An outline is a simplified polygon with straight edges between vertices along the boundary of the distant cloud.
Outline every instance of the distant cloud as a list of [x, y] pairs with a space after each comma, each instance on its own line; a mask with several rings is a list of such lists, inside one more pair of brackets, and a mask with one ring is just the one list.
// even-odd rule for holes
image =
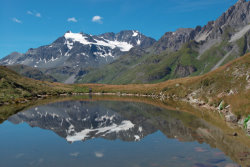
[[78, 152], [73, 152], [75, 153], [70, 153], [70, 156], [74, 157], [78, 157], [80, 153]]
[[95, 156], [98, 158], [101, 158], [105, 155], [103, 153], [99, 152], [95, 152]]
[[207, 150], [201, 147], [196, 147], [194, 148], [196, 152], [206, 152]]
[[24, 153], [20, 153], [15, 156], [16, 158], [20, 158], [24, 156]]
[[76, 18], [74, 17], [70, 18], [68, 18], [67, 21], [70, 22], [78, 22]]
[[22, 23], [22, 21], [16, 18], [13, 18], [12, 21], [18, 23]]
[[35, 16], [37, 17], [41, 17], [41, 14], [40, 13], [36, 13]]
[[27, 11], [27, 14], [32, 15], [34, 14], [30, 11]]
[[43, 163], [44, 161], [43, 157], [42, 159], [41, 157], [38, 161], [39, 163]]
[[33, 11], [27, 11], [27, 14], [30, 15], [37, 17], [39, 17], [40, 18], [41, 16], [42, 18], [41, 13], [35, 11], [31, 12]]
[[95, 16], [92, 18], [92, 22], [96, 22], [101, 24], [102, 22], [103, 24], [102, 19], [104, 19], [100, 16]]

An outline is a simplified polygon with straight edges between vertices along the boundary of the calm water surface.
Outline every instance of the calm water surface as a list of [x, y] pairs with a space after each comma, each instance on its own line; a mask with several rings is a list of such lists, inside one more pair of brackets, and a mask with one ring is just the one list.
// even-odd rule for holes
[[35, 167], [47, 167], [51, 166], [56, 167], [132, 167], [234, 167], [239, 166], [229, 157], [223, 151], [215, 147], [221, 143], [215, 139], [221, 138], [220, 131], [208, 123], [189, 114], [181, 112], [168, 110], [142, 103], [130, 102], [108, 101], [63, 101], [34, 107], [11, 116], [4, 122], [0, 126], [0, 167], [26, 167], [30, 166]]

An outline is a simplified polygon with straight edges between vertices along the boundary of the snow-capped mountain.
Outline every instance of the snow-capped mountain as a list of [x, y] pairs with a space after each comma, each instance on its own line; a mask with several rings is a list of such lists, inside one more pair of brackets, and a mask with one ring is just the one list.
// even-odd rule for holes
[[51, 44], [34, 49], [32, 48], [28, 50], [25, 54], [22, 54], [15, 52], [0, 60], [0, 64], [5, 65], [9, 65], [20, 64], [27, 65], [32, 67], [47, 68], [52, 68], [66, 66], [77, 68], [78, 67], [94, 67], [111, 62], [120, 56], [128, 52], [131, 48], [135, 47], [142, 48], [146, 48], [152, 45], [156, 41], [153, 39], [145, 36], [139, 32], [131, 30], [123, 31], [116, 34], [114, 33], [107, 33], [99, 35], [91, 35], [83, 33], [74, 33], [70, 31], [66, 32], [63, 36], [59, 38]]

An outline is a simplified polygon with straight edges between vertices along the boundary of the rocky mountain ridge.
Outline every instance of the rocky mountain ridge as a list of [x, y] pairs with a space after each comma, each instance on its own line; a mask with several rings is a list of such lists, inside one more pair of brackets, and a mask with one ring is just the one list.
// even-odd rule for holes
[[[249, 22], [250, 24], [250, 13], [249, 15], [250, 7], [250, 2], [245, 0], [239, 0], [236, 4], [231, 7], [225, 12], [215, 21], [209, 21], [204, 27], [198, 26], [195, 28], [181, 28], [174, 32], [167, 32], [163, 35], [159, 41], [154, 44], [155, 48], [157, 52], [165, 51], [166, 49], [170, 49], [175, 51], [181, 49], [182, 45], [188, 42], [193, 40], [198, 43], [202, 45], [208, 45], [210, 46], [217, 43], [223, 40], [222, 36], [226, 31], [229, 38], [231, 38], [236, 32], [240, 32], [243, 28], [246, 32], [250, 30]], [[241, 34], [241, 38], [242, 36], [245, 34]], [[203, 51], [200, 53], [204, 53], [204, 49]], [[210, 47], [205, 47], [208, 48]]]

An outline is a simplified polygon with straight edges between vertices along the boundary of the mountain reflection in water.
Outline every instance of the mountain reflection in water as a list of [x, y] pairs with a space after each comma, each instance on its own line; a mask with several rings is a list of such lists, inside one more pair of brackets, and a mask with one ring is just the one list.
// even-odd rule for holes
[[[98, 166], [98, 164], [104, 166], [128, 166], [170, 166], [215, 167], [225, 166], [229, 167], [238, 166], [233, 161], [245, 166], [249, 161], [249, 148], [239, 143], [235, 143], [230, 139], [227, 138], [222, 130], [193, 115], [184, 112], [167, 110], [162, 108], [147, 104], [134, 102], [110, 101], [63, 101], [35, 107], [29, 109], [18, 113], [8, 118], [7, 122], [11, 122], [20, 126], [24, 122], [31, 126], [52, 131], [67, 141], [63, 145], [67, 144], [67, 147], [74, 147], [75, 144], [90, 147], [92, 142], [96, 145], [105, 144], [101, 147], [101, 151], [94, 151], [95, 157], [102, 158], [107, 161], [101, 163], [90, 159], [86, 166]], [[132, 154], [139, 156], [135, 160], [127, 155], [126, 151], [122, 152], [115, 152], [114, 150], [109, 152], [110, 156], [117, 157], [120, 161], [117, 160], [110, 162], [104, 154], [106, 147], [123, 150], [125, 146], [132, 149], [136, 149]], [[69, 153], [71, 157], [79, 157], [83, 153], [78, 151]], [[54, 166], [64, 166], [68, 163], [55, 163]], [[247, 154], [242, 161], [239, 155], [241, 153]], [[138, 149], [135, 144], [142, 145], [142, 148]], [[114, 145], [105, 143], [112, 140]], [[131, 162], [122, 164], [123, 160]], [[212, 147], [220, 148], [221, 150], [210, 148]], [[80, 162], [73, 165], [80, 166]], [[145, 153], [145, 158], [138, 158], [144, 155]], [[9, 166], [5, 162], [4, 166]], [[45, 164], [40, 166], [46, 166]]]
[[[18, 124], [22, 122], [26, 122], [32, 127], [39, 127], [43, 129], [51, 130], [68, 141], [71, 142], [96, 138], [103, 138], [112, 140], [119, 139], [125, 141], [136, 141], [142, 139], [142, 138], [159, 130], [163, 132], [170, 138], [177, 138], [183, 141], [191, 141], [196, 140], [190, 135], [196, 133], [184, 125], [185, 122], [182, 121], [178, 118], [182, 117], [188, 121], [192, 121], [192, 123], [202, 125], [203, 122], [195, 117], [186, 113], [175, 111], [167, 111], [161, 108], [141, 103], [123, 102], [101, 101], [88, 102], [84, 101], [67, 101], [65, 102], [59, 102], [33, 108], [10, 117], [8, 120], [13, 123]], [[162, 113], [164, 113], [164, 117], [160, 117]]]

